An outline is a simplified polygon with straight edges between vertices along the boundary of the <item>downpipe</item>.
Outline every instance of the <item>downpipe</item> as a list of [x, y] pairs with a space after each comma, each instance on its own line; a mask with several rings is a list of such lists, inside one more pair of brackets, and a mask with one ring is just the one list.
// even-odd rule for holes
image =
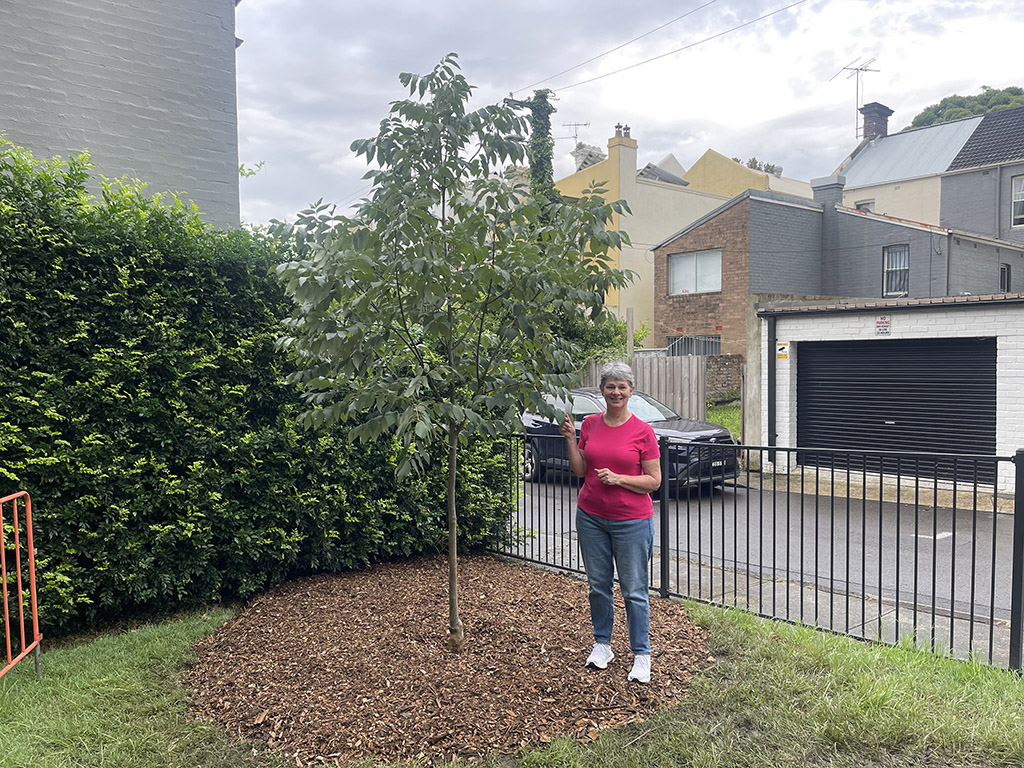
[[1022, 631], [1024, 631], [1024, 449], [1018, 449], [1013, 458], [1015, 469], [1014, 518], [1012, 553], [1012, 574], [1009, 661], [1010, 669], [1020, 674], [1022, 670]]

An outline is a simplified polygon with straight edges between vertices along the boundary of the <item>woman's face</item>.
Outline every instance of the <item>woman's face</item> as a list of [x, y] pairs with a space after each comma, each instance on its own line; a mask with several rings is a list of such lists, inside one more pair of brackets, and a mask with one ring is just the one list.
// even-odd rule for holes
[[609, 410], [615, 410], [627, 407], [628, 401], [634, 389], [628, 381], [608, 379], [602, 388], [603, 395]]

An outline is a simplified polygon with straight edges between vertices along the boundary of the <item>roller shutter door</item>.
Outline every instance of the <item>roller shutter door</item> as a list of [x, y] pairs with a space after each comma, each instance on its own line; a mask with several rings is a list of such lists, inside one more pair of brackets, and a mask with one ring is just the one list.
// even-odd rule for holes
[[[856, 342], [800, 342], [797, 353], [798, 446], [833, 449], [995, 455], [996, 400], [996, 343], [994, 338], [951, 339], [879, 340]], [[995, 462], [958, 461], [920, 462], [879, 458], [867, 460], [867, 468], [990, 483], [994, 480]], [[804, 452], [797, 460], [806, 464], [846, 465], [840, 460]]]

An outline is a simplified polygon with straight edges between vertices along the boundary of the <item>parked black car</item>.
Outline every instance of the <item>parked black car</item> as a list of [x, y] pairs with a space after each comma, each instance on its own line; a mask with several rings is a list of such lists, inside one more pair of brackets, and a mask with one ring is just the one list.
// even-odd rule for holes
[[[684, 418], [656, 398], [635, 390], [629, 402], [630, 412], [651, 425], [656, 435], [668, 439], [669, 488], [674, 489], [699, 484], [717, 485], [738, 475], [738, 453], [732, 446], [736, 444], [728, 429], [720, 425]], [[542, 480], [547, 470], [569, 470], [565, 440], [558, 434], [558, 425], [539, 415], [528, 412], [521, 416], [526, 433], [522, 470], [524, 478], [534, 481]], [[600, 390], [596, 386], [570, 390], [570, 403], [547, 395], [545, 399], [559, 410], [572, 414], [578, 435], [582, 421], [587, 415], [604, 412], [606, 405]]]

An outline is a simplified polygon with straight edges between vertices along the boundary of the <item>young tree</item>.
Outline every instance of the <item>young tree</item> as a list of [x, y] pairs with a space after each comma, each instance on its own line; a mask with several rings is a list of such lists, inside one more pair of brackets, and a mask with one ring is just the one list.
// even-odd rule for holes
[[301, 213], [294, 225], [278, 227], [291, 238], [296, 259], [278, 268], [296, 307], [279, 345], [294, 352], [301, 368], [292, 378], [304, 388], [309, 408], [303, 418], [311, 428], [340, 420], [355, 423], [353, 433], [363, 441], [394, 430], [406, 446], [399, 473], [421, 469], [428, 454], [423, 448], [434, 440], [446, 440], [448, 461], [449, 648], [461, 650], [465, 632], [458, 613], [456, 475], [458, 448], [472, 433], [510, 434], [525, 405], [556, 415], [541, 399], [542, 392], [563, 392], [572, 382], [578, 353], [572, 341], [559, 337], [551, 326], [557, 312], [602, 316], [604, 292], [626, 285], [630, 274], [610, 267], [609, 251], [629, 242], [625, 234], [605, 228], [615, 212], [629, 212], [623, 202], [607, 203], [593, 189], [574, 202], [535, 200], [525, 188], [514, 188], [497, 172], [503, 164], [524, 162], [527, 121], [506, 105], [466, 110], [472, 90], [451, 53], [428, 75], [401, 74], [400, 82], [409, 89], [410, 98], [395, 102], [376, 137], [354, 142], [351, 149], [380, 167], [365, 174], [374, 186], [353, 217], [337, 215], [323, 203]]

